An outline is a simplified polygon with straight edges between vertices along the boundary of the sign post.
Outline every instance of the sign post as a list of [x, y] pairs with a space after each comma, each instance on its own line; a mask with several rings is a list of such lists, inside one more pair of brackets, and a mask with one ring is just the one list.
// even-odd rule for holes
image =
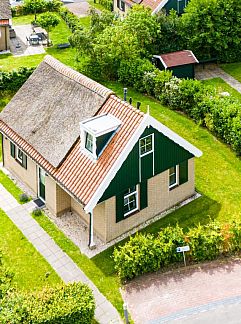
[[177, 253], [181, 253], [182, 252], [183, 254], [184, 264], [186, 268], [186, 265], [185, 252], [190, 251], [190, 247], [188, 246], [184, 246], [182, 247], [177, 247], [176, 251]]

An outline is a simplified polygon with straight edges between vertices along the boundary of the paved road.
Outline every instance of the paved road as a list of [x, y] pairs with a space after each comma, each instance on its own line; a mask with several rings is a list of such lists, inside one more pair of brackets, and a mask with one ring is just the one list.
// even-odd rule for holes
[[[123, 295], [135, 324], [153, 324], [177, 322], [184, 323], [204, 323], [208, 320], [213, 323], [223, 323], [218, 321], [213, 321], [216, 315], [223, 313], [235, 323], [241, 323], [241, 259], [229, 259], [222, 261], [217, 261], [194, 267], [180, 270], [176, 270], [168, 273], [156, 273], [143, 276], [134, 280], [126, 285]], [[235, 310], [235, 315], [229, 313], [225, 314], [226, 309]], [[214, 311], [219, 307], [223, 307], [221, 313]], [[240, 319], [236, 320], [239, 314]]]

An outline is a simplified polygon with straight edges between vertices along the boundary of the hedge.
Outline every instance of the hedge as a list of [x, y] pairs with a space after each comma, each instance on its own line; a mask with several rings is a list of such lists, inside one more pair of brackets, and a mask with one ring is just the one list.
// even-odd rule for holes
[[71, 283], [73, 284], [64, 285], [53, 288], [46, 288], [39, 292], [24, 294], [16, 293], [10, 293], [1, 301], [0, 316], [0, 322], [4, 324], [11, 323], [31, 323], [38, 324], [42, 323], [55, 324], [90, 324], [94, 318], [95, 304], [92, 292], [86, 285], [79, 283]]
[[17, 91], [29, 77], [33, 72], [35, 68], [30, 68], [22, 67], [17, 70], [14, 70], [10, 72], [5, 72], [1, 71], [0, 74], [0, 91], [8, 90], [11, 91]]
[[167, 227], [161, 230], [157, 236], [150, 234], [137, 234], [129, 239], [130, 240], [122, 246], [114, 248], [113, 258], [115, 263], [115, 268], [121, 280], [131, 279], [144, 273], [156, 271], [170, 265], [183, 260], [182, 254], [175, 251], [178, 246], [190, 245], [190, 251], [186, 255], [188, 262], [198, 262], [208, 260], [212, 260], [218, 257], [241, 249], [241, 223], [234, 222], [230, 224], [222, 224], [216, 221], [214, 221], [207, 225], [200, 225], [194, 228], [190, 229], [185, 233], [178, 225], [175, 227]]
[[80, 23], [79, 18], [71, 12], [70, 13], [69, 9], [65, 7], [61, 7], [59, 11], [59, 13], [62, 18], [73, 33], [75, 31], [78, 29], [83, 29], [83, 28]]

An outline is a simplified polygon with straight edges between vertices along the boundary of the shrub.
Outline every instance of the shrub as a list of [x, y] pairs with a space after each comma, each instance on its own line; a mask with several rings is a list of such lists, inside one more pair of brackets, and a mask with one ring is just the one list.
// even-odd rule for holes
[[37, 207], [36, 206], [32, 212], [33, 215], [36, 216], [41, 216], [42, 215], [42, 211], [41, 208]]
[[30, 68], [22, 67], [17, 70], [14, 70], [10, 72], [6, 72], [2, 71], [0, 73], [0, 91], [8, 90], [13, 91], [17, 91], [29, 77], [33, 72], [35, 68]]
[[12, 271], [11, 271], [5, 267], [2, 261], [2, 254], [0, 250], [0, 302], [4, 297], [11, 289], [11, 283], [14, 275]]
[[83, 27], [81, 25], [80, 27], [79, 18], [71, 12], [65, 7], [61, 7], [59, 10], [59, 13], [62, 18], [73, 33], [75, 31], [78, 29], [83, 29]]
[[23, 193], [24, 194], [20, 194], [19, 198], [20, 202], [25, 203], [29, 201], [29, 198], [27, 194]]
[[235, 222], [231, 224], [221, 224], [216, 221], [214, 221], [209, 224], [189, 229], [186, 234], [179, 226], [163, 228], [156, 236], [149, 234], [137, 234], [122, 246], [114, 249], [113, 257], [115, 264], [115, 268], [121, 280], [134, 278], [136, 276], [163, 268], [166, 266], [182, 260], [182, 254], [175, 251], [178, 246], [189, 245], [191, 250], [187, 254], [187, 258], [195, 262], [214, 259], [221, 255], [235, 251], [240, 250], [241, 246], [241, 223]]
[[2, 300], [2, 303], [0, 313], [0, 323], [36, 323], [69, 324], [73, 323], [88, 324], [92, 322], [94, 316], [95, 304], [92, 291], [85, 285], [81, 283], [71, 283], [73, 284], [64, 285], [53, 288], [44, 288], [41, 292], [33, 293], [12, 293]]

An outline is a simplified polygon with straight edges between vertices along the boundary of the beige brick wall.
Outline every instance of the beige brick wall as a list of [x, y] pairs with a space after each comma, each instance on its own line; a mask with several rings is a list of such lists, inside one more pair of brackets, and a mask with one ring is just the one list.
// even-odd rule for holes
[[[9, 28], [8, 26], [6, 27], [0, 27], [0, 48], [1, 52], [3, 50], [9, 49], [9, 42], [10, 38], [9, 37]], [[7, 47], [6, 49], [6, 45], [7, 43]]]
[[66, 192], [57, 184], [56, 185], [56, 212], [57, 216], [59, 216], [66, 211], [69, 211], [71, 208], [71, 199], [70, 195]]
[[115, 196], [105, 201], [106, 231], [106, 240], [107, 242], [119, 236], [129, 230], [171, 207], [184, 200], [194, 194], [195, 189], [194, 184], [194, 159], [190, 159], [188, 167], [189, 167], [189, 181], [175, 188], [170, 191], [168, 187], [169, 177], [169, 172], [168, 170], [148, 180], [148, 207], [133, 215], [117, 223], [116, 224], [115, 200]]
[[4, 158], [4, 164], [5, 168], [6, 168], [24, 183], [37, 195], [38, 186], [37, 185], [37, 166], [33, 161], [28, 158], [27, 159], [27, 170], [24, 168], [11, 156], [10, 151], [10, 141], [3, 136]]
[[117, 0], [114, 0], [113, 7], [114, 12], [118, 14], [120, 18], [121, 17], [123, 18], [127, 15], [128, 11], [132, 8], [126, 4], [125, 5], [125, 11], [120, 10], [117, 6]]
[[46, 207], [50, 210], [52, 214], [56, 215], [57, 214], [56, 199], [56, 183], [51, 177], [47, 176], [45, 178], [45, 199]]

